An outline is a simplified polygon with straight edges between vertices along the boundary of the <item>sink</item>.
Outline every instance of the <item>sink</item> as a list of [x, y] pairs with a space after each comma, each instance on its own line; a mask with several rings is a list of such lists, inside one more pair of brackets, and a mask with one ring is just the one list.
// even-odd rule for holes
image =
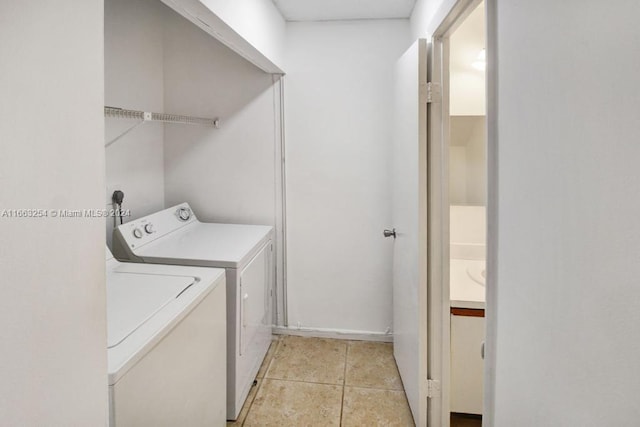
[[475, 282], [485, 287], [486, 279], [486, 270], [484, 265], [469, 265], [466, 269], [467, 275]]
[[473, 308], [484, 308], [486, 288], [485, 272], [486, 264], [484, 259], [458, 259], [452, 258], [450, 261], [450, 298], [452, 303], [452, 307]]

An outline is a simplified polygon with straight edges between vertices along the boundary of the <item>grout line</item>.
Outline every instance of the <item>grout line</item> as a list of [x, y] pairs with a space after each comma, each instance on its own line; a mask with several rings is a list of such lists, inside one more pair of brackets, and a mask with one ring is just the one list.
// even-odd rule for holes
[[[330, 382], [313, 381], [300, 379], [290, 378], [284, 378], [267, 376], [273, 363], [277, 356], [280, 350], [280, 347], [277, 348], [272, 358], [268, 368], [265, 372], [263, 379], [267, 379], [293, 382], [315, 384], [326, 385], [339, 386], [344, 385], [345, 378], [346, 364], [346, 352], [348, 347], [346, 340], [342, 340], [326, 339], [327, 340], [336, 341], [340, 341], [345, 343], [345, 367], [343, 372], [343, 376], [342, 383]], [[284, 345], [285, 338], [281, 338], [278, 345]], [[315, 340], [326, 340], [323, 338], [318, 338], [312, 337], [308, 339]], [[284, 335], [281, 337], [289, 337]]]
[[280, 342], [279, 340], [273, 341], [271, 345], [277, 345], [273, 352], [268, 362], [262, 378], [256, 378], [255, 380], [257, 381], [256, 390], [252, 400], [251, 401], [247, 410], [247, 412], [243, 420], [242, 419], [241, 427], [244, 425], [249, 416], [254, 402], [266, 378], [266, 375], [275, 357]]
[[[392, 363], [395, 368], [397, 375], [400, 380], [400, 388], [389, 388], [382, 386], [374, 386], [354, 384], [346, 384], [346, 373], [345, 376], [345, 386], [360, 388], [377, 390], [394, 391], [401, 391], [405, 393], [404, 387], [402, 383], [402, 379], [401, 379], [395, 358], [392, 355], [391, 359]], [[356, 341], [357, 343], [361, 343], [363, 341]], [[353, 340], [350, 340], [349, 343], [353, 343]], [[381, 343], [384, 344], [392, 344], [392, 343]], [[375, 344], [380, 344], [376, 342]]]
[[[247, 407], [247, 412], [245, 416], [240, 425], [241, 427], [244, 426], [245, 423], [247, 419], [250, 415], [252, 406], [253, 406], [253, 402], [254, 402], [259, 390], [257, 389], [255, 394], [254, 394], [253, 398], [249, 404], [248, 409]], [[258, 385], [257, 383], [256, 387], [259, 388], [261, 387], [261, 381], [258, 381]], [[244, 403], [247, 404], [247, 402]]]
[[302, 383], [321, 385], [335, 386], [346, 387], [346, 386], [356, 388], [375, 390], [382, 391], [405, 392], [404, 389], [396, 389], [376, 387], [371, 386], [348, 384], [349, 385], [343, 384], [332, 383], [313, 381], [294, 379], [278, 378], [268, 377], [270, 378], [264, 377], [263, 380], [269, 379], [270, 380], [289, 382]]
[[348, 341], [346, 346], [345, 357], [344, 365], [343, 380], [343, 386], [347, 385], [346, 384], [346, 380], [347, 364], [349, 350], [350, 346], [350, 342]]
[[274, 360], [276, 359], [277, 355], [280, 352], [281, 340], [280, 339], [272, 341], [272, 345], [274, 345], [275, 346], [270, 358], [268, 361], [267, 366], [263, 374], [263, 378], [267, 378], [267, 374], [273, 364]]
[[[246, 421], [249, 417], [254, 402], [263, 384], [265, 378], [259, 379], [256, 378], [257, 383], [255, 387], [256, 387], [256, 390], [254, 395], [247, 409], [247, 412], [243, 420], [242, 419], [241, 427], [244, 426], [244, 425]], [[247, 403], [246, 401], [245, 404]]]
[[272, 343], [273, 346], [275, 343], [275, 347], [270, 359], [269, 359], [265, 370], [264, 371], [262, 378], [263, 379], [267, 378], [267, 375], [270, 369], [279, 349], [280, 344], [280, 340], [278, 340]]
[[350, 384], [346, 386], [357, 388], [367, 389], [374, 390], [385, 391], [404, 392], [404, 389], [384, 388], [385, 387], [374, 386], [362, 385], [354, 384]]
[[299, 383], [303, 383], [319, 385], [338, 386], [339, 388], [342, 384], [321, 382], [309, 381], [294, 379], [275, 378], [271, 377], [267, 378], [266, 377], [262, 379], [266, 379], [278, 381], [292, 382]]
[[396, 389], [384, 388], [368, 386], [357, 385], [349, 384], [348, 387], [364, 389], [371, 390], [383, 391], [400, 392], [405, 393], [404, 389]]
[[340, 425], [341, 427], [343, 423], [344, 403], [345, 388], [346, 380], [347, 364], [348, 356], [350, 345], [350, 341], [347, 341], [346, 349], [345, 353], [344, 370], [343, 376], [342, 393], [341, 403], [340, 416]]

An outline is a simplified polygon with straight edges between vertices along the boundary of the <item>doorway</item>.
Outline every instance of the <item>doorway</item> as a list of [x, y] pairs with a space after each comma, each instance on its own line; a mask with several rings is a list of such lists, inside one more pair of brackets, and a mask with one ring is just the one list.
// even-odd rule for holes
[[433, 289], [441, 283], [442, 297], [442, 402], [441, 415], [442, 425], [461, 426], [481, 426], [483, 414], [485, 315], [487, 224], [486, 217], [487, 189], [486, 42], [486, 23], [484, 2], [480, 0], [461, 0], [439, 15], [445, 17], [433, 33], [429, 81], [440, 87], [440, 102], [431, 103], [431, 121], [430, 144], [432, 155], [429, 164], [431, 168], [439, 168], [440, 172], [431, 188], [437, 187], [429, 199], [437, 204], [430, 209], [434, 219], [430, 220], [430, 235], [441, 238], [435, 247], [432, 243], [429, 259], [433, 273], [429, 275]]
[[451, 362], [450, 377], [450, 418], [452, 426], [481, 426], [483, 407], [483, 363], [481, 348], [484, 341], [485, 319], [486, 239], [486, 114], [485, 77], [486, 61], [484, 4], [480, 3], [465, 17], [448, 38], [449, 50], [449, 136], [448, 140], [449, 156], [449, 240], [450, 244], [449, 261]]

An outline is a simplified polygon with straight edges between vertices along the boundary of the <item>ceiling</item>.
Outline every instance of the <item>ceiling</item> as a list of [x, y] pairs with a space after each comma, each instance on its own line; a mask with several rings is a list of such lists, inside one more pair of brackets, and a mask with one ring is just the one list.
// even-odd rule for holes
[[409, 18], [413, 9], [416, 0], [272, 0], [287, 21], [319, 21], [342, 20], [369, 19]]

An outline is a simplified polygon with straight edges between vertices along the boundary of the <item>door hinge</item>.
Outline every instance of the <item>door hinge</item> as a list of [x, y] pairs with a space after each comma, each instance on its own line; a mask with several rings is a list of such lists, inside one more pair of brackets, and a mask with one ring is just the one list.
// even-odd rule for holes
[[442, 97], [441, 84], [433, 82], [428, 82], [426, 86], [426, 103], [437, 103], [441, 102]]
[[429, 379], [428, 381], [427, 379], [427, 397], [430, 398], [440, 397], [441, 393], [441, 386], [440, 381], [434, 380]]

